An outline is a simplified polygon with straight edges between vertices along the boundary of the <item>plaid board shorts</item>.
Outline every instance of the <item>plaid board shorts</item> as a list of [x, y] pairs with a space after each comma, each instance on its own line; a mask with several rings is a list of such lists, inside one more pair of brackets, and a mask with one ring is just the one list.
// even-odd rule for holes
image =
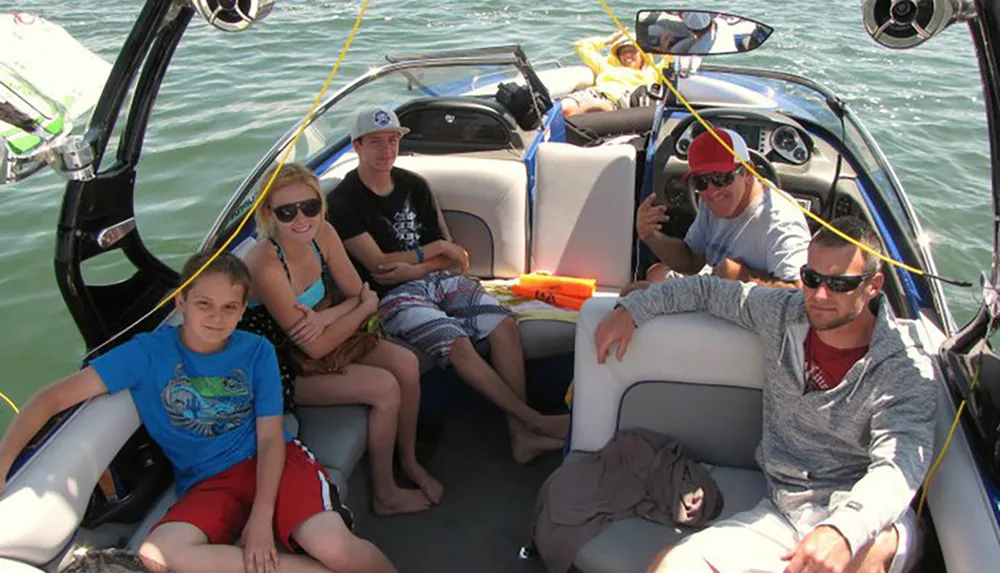
[[513, 316], [513, 312], [487, 293], [476, 279], [463, 275], [452, 275], [444, 271], [437, 271], [415, 280], [403, 284], [390, 291], [381, 299], [379, 307], [379, 319], [386, 333], [407, 342], [435, 359], [441, 367], [448, 366], [453, 342], [460, 337], [468, 337], [473, 343], [484, 339], [506, 318]]

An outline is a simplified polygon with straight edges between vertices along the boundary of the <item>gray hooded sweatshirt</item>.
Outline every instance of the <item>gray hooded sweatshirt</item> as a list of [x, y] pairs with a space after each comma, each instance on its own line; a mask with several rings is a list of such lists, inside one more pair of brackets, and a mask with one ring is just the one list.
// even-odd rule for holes
[[882, 295], [868, 353], [850, 368], [840, 385], [828, 391], [804, 392], [804, 343], [809, 327], [802, 290], [780, 289], [723, 280], [713, 276], [696, 276], [660, 283], [622, 298], [620, 302], [639, 326], [658, 315], [702, 310], [758, 333], [764, 350], [763, 421], [762, 438], [757, 450], [756, 459], [767, 479], [771, 499], [802, 536], [818, 525], [833, 525], [847, 540], [853, 555], [904, 514], [927, 473], [933, 455], [937, 393], [934, 362], [921, 345], [913, 325], [900, 323], [889, 314], [887, 301]]

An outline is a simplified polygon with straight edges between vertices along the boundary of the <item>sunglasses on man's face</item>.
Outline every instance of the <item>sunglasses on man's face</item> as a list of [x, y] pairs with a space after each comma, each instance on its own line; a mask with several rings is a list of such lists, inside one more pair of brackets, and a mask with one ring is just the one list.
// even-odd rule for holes
[[710, 183], [717, 188], [725, 187], [732, 184], [739, 169], [737, 168], [732, 171], [693, 175], [690, 178], [693, 186], [699, 192], [707, 190]]
[[859, 275], [824, 275], [803, 265], [800, 270], [800, 276], [804, 286], [811, 289], [817, 289], [820, 285], [825, 284], [830, 291], [838, 293], [847, 293], [855, 290], [863, 283], [872, 277], [872, 273], [867, 273]]
[[322, 211], [322, 203], [320, 199], [310, 199], [302, 201], [272, 207], [272, 210], [279, 221], [285, 223], [293, 222], [299, 210], [308, 218], [316, 217]]

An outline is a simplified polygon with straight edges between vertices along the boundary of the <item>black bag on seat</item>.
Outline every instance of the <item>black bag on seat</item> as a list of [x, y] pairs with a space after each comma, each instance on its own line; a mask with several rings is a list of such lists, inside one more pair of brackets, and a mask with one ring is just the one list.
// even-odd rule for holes
[[498, 87], [496, 97], [497, 101], [508, 109], [514, 117], [521, 129], [530, 130], [537, 128], [541, 120], [541, 115], [552, 106], [552, 101], [548, 96], [535, 92], [527, 85], [520, 85], [513, 83], [501, 83]]

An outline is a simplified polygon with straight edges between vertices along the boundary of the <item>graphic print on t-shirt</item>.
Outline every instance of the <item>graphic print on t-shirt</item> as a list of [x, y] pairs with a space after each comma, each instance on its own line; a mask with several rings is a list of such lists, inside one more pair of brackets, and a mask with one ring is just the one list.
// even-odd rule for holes
[[396, 241], [404, 248], [408, 249], [419, 246], [423, 227], [411, 205], [409, 197], [408, 196], [401, 208], [393, 215], [393, 221], [389, 222]]
[[188, 377], [185, 373], [181, 362], [177, 362], [173, 376], [161, 391], [161, 398], [173, 426], [206, 437], [214, 437], [229, 431], [237, 427], [252, 414], [253, 404], [253, 393], [246, 373], [241, 369], [235, 369], [227, 376]]
[[830, 381], [818, 363], [808, 357], [805, 363], [805, 371], [806, 389], [809, 391], [815, 390], [826, 391], [834, 387], [836, 383]]

